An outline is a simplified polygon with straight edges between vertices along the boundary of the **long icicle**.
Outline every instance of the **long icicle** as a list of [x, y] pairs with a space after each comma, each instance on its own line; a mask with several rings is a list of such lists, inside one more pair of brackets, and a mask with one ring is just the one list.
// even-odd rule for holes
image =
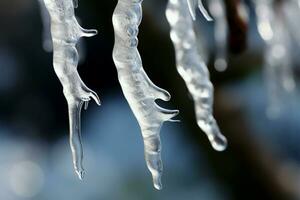
[[192, 19], [190, 15], [187, 2], [183, 0], [169, 0], [166, 12], [167, 18], [171, 27], [171, 31], [170, 35], [175, 47], [177, 64], [177, 69], [179, 73], [185, 81], [189, 91], [192, 95], [195, 103], [196, 116], [198, 125], [206, 134], [212, 145], [215, 150], [222, 151], [227, 147], [227, 139], [222, 135], [216, 122], [212, 114], [213, 110], [212, 106], [213, 102], [213, 86], [210, 81], [209, 74], [207, 67], [199, 54], [196, 45], [196, 37], [194, 32]]
[[87, 30], [82, 28], [78, 23], [75, 17], [74, 10], [74, 2], [78, 2], [75, 0], [44, 0], [47, 9], [51, 18], [51, 31], [53, 46], [53, 63], [54, 69], [63, 87], [63, 92], [68, 104], [70, 136], [70, 143], [75, 171], [80, 179], [83, 179], [84, 173], [84, 169], [82, 165], [83, 156], [83, 152], [81, 140], [80, 120], [81, 110], [84, 103], [86, 109], [91, 98], [94, 99], [97, 104], [100, 105], [100, 101], [96, 93], [90, 89], [84, 84], [79, 75], [77, 70], [78, 60], [78, 53], [76, 47], [78, 40], [82, 37], [90, 37], [97, 34], [97, 30]]
[[139, 31], [138, 27], [142, 19], [142, 0], [119, 0], [113, 15], [113, 22], [115, 34], [115, 44], [113, 52], [113, 58], [118, 72], [118, 76], [124, 95], [128, 102], [140, 126], [144, 142], [144, 148], [145, 158], [148, 168], [152, 174], [154, 186], [158, 190], [162, 189], [161, 178], [163, 169], [161, 157], [161, 150], [160, 131], [162, 124], [166, 121], [172, 121], [171, 119], [178, 114], [178, 110], [169, 110], [162, 108], [155, 103], [156, 98], [166, 101], [170, 100], [170, 94], [166, 91], [154, 85], [145, 72], [143, 68], [141, 59], [137, 48], [138, 42], [137, 36]]

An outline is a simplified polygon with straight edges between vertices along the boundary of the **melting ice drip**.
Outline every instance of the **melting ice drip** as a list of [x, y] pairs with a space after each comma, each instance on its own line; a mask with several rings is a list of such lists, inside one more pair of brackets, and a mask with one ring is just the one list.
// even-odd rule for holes
[[97, 30], [87, 30], [82, 28], [78, 23], [75, 17], [74, 9], [78, 4], [77, 0], [44, 0], [45, 5], [50, 15], [51, 21], [51, 30], [53, 50], [53, 64], [55, 72], [59, 79], [63, 87], [63, 92], [68, 104], [70, 135], [70, 144], [72, 153], [74, 168], [80, 179], [82, 179], [84, 175], [84, 170], [82, 165], [83, 153], [81, 138], [80, 117], [83, 104], [86, 110], [91, 99], [91, 98], [95, 100], [98, 105], [100, 105], [100, 101], [96, 93], [90, 89], [84, 84], [79, 75], [77, 70], [78, 60], [78, 53], [76, 47], [78, 40], [82, 37], [90, 37], [97, 34]]
[[[221, 133], [215, 119], [212, 114], [213, 110], [212, 108], [213, 100], [213, 86], [210, 81], [209, 74], [207, 67], [199, 54], [196, 45], [196, 38], [193, 26], [193, 21], [188, 9], [188, 5], [196, 5], [193, 0], [187, 2], [182, 0], [169, 0], [169, 2], [166, 11], [167, 18], [171, 27], [171, 31], [170, 35], [175, 47], [177, 65], [177, 69], [179, 73], [185, 81], [189, 91], [192, 95], [194, 100], [197, 122], [200, 128], [205, 132], [213, 147], [215, 150], [222, 151], [227, 147], [227, 140]], [[193, 8], [189, 7], [193, 17], [195, 8]], [[212, 19], [205, 14], [204, 14], [207, 19]], [[202, 3], [199, 7], [201, 7]]]
[[265, 77], [267, 86], [269, 103], [267, 111], [268, 116], [272, 118], [277, 117], [280, 112], [282, 107], [284, 104], [284, 99], [287, 95], [289, 93], [293, 91], [295, 87], [295, 83], [292, 72], [290, 60], [290, 47], [291, 43], [290, 38], [287, 32], [288, 28], [285, 23], [283, 14], [279, 7], [275, 6], [273, 0], [255, 0], [257, 19], [258, 29], [260, 34], [262, 38], [266, 43], [265, 54]]
[[163, 123], [167, 121], [172, 121], [171, 119], [178, 114], [178, 110], [169, 110], [162, 108], [155, 103], [155, 99], [161, 99], [165, 101], [169, 101], [171, 97], [169, 93], [153, 84], [143, 69], [141, 58], [137, 48], [138, 44], [138, 40], [137, 37], [139, 30], [138, 28], [142, 19], [142, 8], [141, 6], [142, 0], [119, 0], [113, 15], [113, 23], [115, 34], [115, 43], [113, 51], [113, 58], [118, 72], [118, 76], [124, 95], [128, 102], [140, 126], [144, 142], [144, 148], [145, 158], [148, 168], [152, 174], [154, 185], [156, 189], [162, 189], [161, 178], [163, 169], [161, 157], [161, 149], [160, 130]]

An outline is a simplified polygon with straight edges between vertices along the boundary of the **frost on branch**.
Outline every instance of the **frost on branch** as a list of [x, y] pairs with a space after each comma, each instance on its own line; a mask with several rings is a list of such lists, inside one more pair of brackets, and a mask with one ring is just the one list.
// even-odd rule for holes
[[155, 103], [156, 98], [166, 101], [170, 100], [170, 94], [166, 91], [153, 84], [143, 69], [141, 58], [137, 48], [138, 42], [137, 36], [139, 31], [139, 26], [142, 19], [142, 8], [141, 6], [142, 0], [119, 0], [113, 15], [113, 22], [115, 34], [115, 44], [113, 52], [113, 58], [118, 72], [118, 76], [124, 95], [128, 102], [140, 126], [144, 142], [144, 147], [145, 157], [148, 168], [152, 174], [155, 188], [160, 189], [162, 188], [161, 179], [163, 169], [161, 157], [161, 150], [160, 131], [162, 124], [166, 121], [172, 121], [171, 119], [178, 114], [178, 110], [169, 110], [162, 108]]
[[195, 33], [193, 29], [193, 22], [190, 15], [187, 2], [182, 0], [169, 0], [168, 6], [166, 12], [167, 18], [171, 27], [171, 31], [170, 35], [175, 47], [177, 64], [177, 69], [179, 73], [185, 81], [189, 91], [193, 97], [195, 103], [195, 107], [197, 122], [199, 126], [207, 135], [214, 149], [221, 151], [225, 149], [227, 145], [226, 138], [222, 135], [216, 122], [212, 114], [213, 110], [212, 108], [213, 100], [213, 86], [209, 78], [209, 73], [207, 68], [197, 50]]
[[77, 7], [77, 0], [43, 0], [51, 18], [51, 31], [53, 46], [53, 64], [55, 72], [59, 79], [63, 87], [63, 92], [68, 104], [70, 135], [70, 143], [73, 159], [74, 168], [80, 179], [83, 179], [84, 171], [82, 164], [83, 152], [81, 140], [80, 119], [81, 110], [84, 103], [87, 109], [88, 103], [93, 98], [99, 106], [100, 105], [100, 101], [96, 93], [90, 89], [84, 84], [79, 75], [77, 70], [78, 60], [78, 53], [76, 47], [78, 40], [82, 37], [90, 37], [97, 34], [97, 30], [87, 30], [82, 28], [78, 23], [75, 17], [74, 10], [74, 2]]

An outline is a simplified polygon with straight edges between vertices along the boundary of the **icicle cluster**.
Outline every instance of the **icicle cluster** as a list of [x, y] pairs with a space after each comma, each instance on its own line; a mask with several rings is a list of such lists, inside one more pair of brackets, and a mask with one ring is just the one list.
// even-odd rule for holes
[[255, 0], [257, 19], [258, 29], [261, 36], [266, 43], [265, 54], [265, 76], [267, 87], [268, 93], [269, 103], [267, 111], [268, 116], [272, 118], [277, 117], [281, 109], [284, 104], [284, 99], [286, 96], [286, 94], [294, 90], [295, 84], [292, 72], [290, 60], [290, 47], [291, 43], [290, 38], [287, 31], [288, 29], [285, 23], [284, 18], [280, 9], [275, 5], [273, 0]]
[[142, 19], [142, 8], [141, 6], [142, 0], [118, 0], [118, 3], [113, 14], [113, 23], [115, 34], [115, 43], [113, 51], [113, 57], [118, 73], [119, 80], [125, 97], [127, 100], [140, 126], [144, 142], [144, 147], [145, 157], [148, 168], [152, 174], [155, 188], [160, 189], [162, 188], [161, 179], [163, 168], [161, 158], [161, 150], [160, 131], [162, 124], [166, 121], [172, 121], [171, 119], [178, 114], [178, 110], [169, 110], [159, 107], [155, 102], [156, 99], [161, 99], [165, 101], [170, 100], [170, 94], [166, 91], [154, 85], [145, 72], [143, 68], [141, 58], [137, 48], [138, 44], [137, 36], [139, 31], [139, 25]]
[[76, 47], [78, 40], [82, 37], [90, 37], [97, 34], [97, 30], [87, 30], [82, 28], [78, 23], [75, 17], [74, 9], [78, 4], [77, 0], [43, 0], [51, 18], [51, 31], [53, 46], [53, 63], [54, 69], [63, 87], [63, 92], [67, 101], [68, 105], [70, 132], [70, 144], [73, 158], [74, 168], [80, 179], [82, 179], [84, 174], [84, 170], [82, 165], [83, 153], [81, 141], [80, 118], [81, 110], [84, 103], [86, 109], [91, 98], [95, 100], [98, 105], [100, 105], [100, 101], [96, 93], [90, 89], [84, 84], [79, 75], [77, 70], [78, 60], [78, 53]]
[[[177, 64], [177, 69], [179, 73], [185, 81], [189, 91], [194, 99], [197, 122], [199, 126], [207, 135], [214, 149], [221, 151], [225, 149], [227, 145], [226, 138], [222, 135], [216, 122], [212, 114], [213, 110], [213, 86], [210, 81], [208, 68], [203, 61], [197, 50], [195, 33], [193, 27], [193, 22], [188, 9], [188, 3], [183, 0], [169, 0], [166, 12], [167, 18], [171, 27], [171, 31], [170, 35], [175, 47]], [[193, 17], [195, 16], [194, 11], [196, 9], [190, 6], [195, 6], [195, 2], [191, 0], [189, 2], [189, 7]], [[210, 19], [204, 11], [204, 16], [209, 19]], [[199, 7], [203, 9], [201, 3]]]

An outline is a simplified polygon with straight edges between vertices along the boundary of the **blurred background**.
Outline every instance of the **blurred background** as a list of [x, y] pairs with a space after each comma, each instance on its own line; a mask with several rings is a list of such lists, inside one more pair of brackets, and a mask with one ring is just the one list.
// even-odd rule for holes
[[[90, 200], [113, 199], [132, 200], [188, 200], [300, 199], [300, 140], [299, 47], [293, 38], [288, 52], [290, 65], [296, 85], [292, 93], [280, 95], [281, 103], [275, 104], [276, 114], [268, 111], [270, 96], [265, 79], [265, 55], [266, 43], [258, 32], [255, 5], [249, 1], [244, 1], [249, 21], [247, 25], [235, 10], [238, 6], [238, 0], [225, 0], [226, 19], [229, 31], [227, 49], [228, 70], [215, 70], [214, 61], [218, 50], [214, 36], [216, 22], [206, 22], [199, 12], [195, 27], [199, 36], [198, 45], [204, 49], [215, 90], [214, 114], [223, 133], [229, 141], [228, 149], [222, 153], [214, 151], [205, 135], [197, 126], [194, 114], [192, 98], [188, 93], [184, 82], [176, 71], [174, 48], [169, 37], [169, 27], [164, 12], [167, 4], [167, 0], [152, 0], [144, 1], [144, 18], [140, 28], [139, 49], [142, 56], [145, 70], [154, 83], [172, 93], [172, 101], [165, 106], [179, 109], [181, 123], [166, 123], [162, 130], [163, 158], [164, 164], [163, 191], [156, 191], [152, 186], [152, 180], [144, 161], [142, 140], [138, 125], [122, 93], [117, 77], [117, 72], [112, 60], [112, 51], [114, 39], [111, 18], [117, 1], [101, 0], [80, 1], [76, 13], [83, 27], [99, 29], [99, 33], [96, 37], [85, 39], [79, 44], [82, 59], [78, 69], [82, 78], [89, 87], [98, 93], [102, 101], [101, 107], [91, 104], [88, 110], [82, 113], [82, 128], [85, 156], [84, 163], [87, 174], [84, 181], [79, 181], [73, 170], [68, 139], [68, 128], [67, 105], [62, 92], [62, 88], [52, 68], [52, 54], [43, 50], [48, 47], [43, 41], [43, 25], [40, 6], [38, 0], [0, 0], [0, 198], [4, 200], [51, 200], [55, 199]], [[271, 95], [271, 99], [278, 99]]]

